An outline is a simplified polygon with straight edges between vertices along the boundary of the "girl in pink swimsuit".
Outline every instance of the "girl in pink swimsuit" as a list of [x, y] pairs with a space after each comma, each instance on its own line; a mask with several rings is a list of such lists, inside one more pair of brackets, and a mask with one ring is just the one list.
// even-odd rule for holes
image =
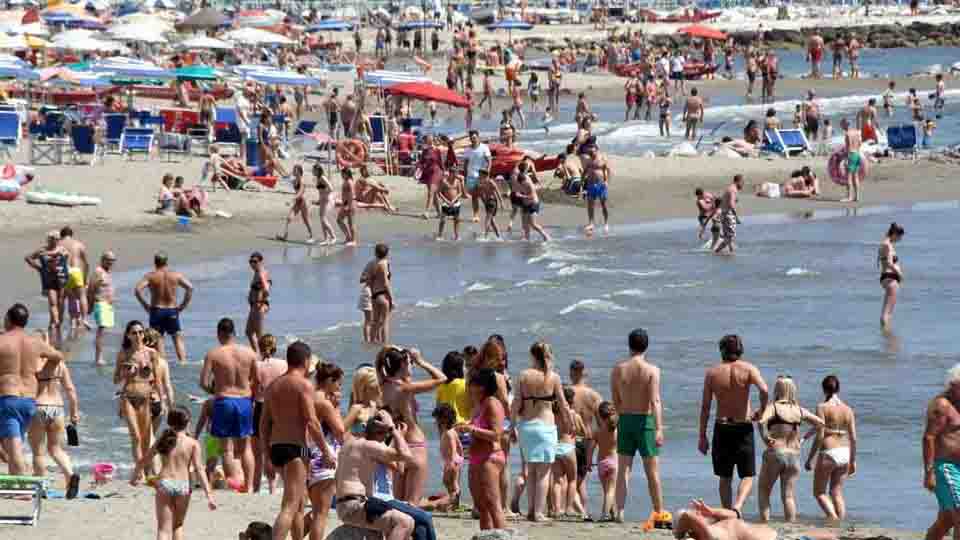
[[598, 412], [600, 428], [593, 433], [598, 448], [597, 459], [597, 468], [598, 476], [601, 482], [603, 493], [603, 500], [601, 510], [601, 522], [614, 517], [615, 487], [618, 466], [616, 449], [617, 439], [617, 424], [618, 420], [616, 412], [611, 402], [604, 401], [599, 405]]
[[505, 528], [506, 524], [501, 503], [503, 495], [500, 488], [500, 473], [507, 462], [499, 444], [503, 434], [504, 407], [496, 396], [498, 388], [496, 373], [492, 368], [478, 369], [472, 376], [469, 385], [469, 391], [475, 405], [474, 409], [475, 415], [469, 424], [461, 424], [457, 426], [457, 432], [470, 434], [472, 439], [470, 451], [469, 485], [476, 509], [479, 514], [481, 530]]
[[457, 413], [449, 403], [438, 403], [432, 414], [440, 434], [440, 454], [443, 461], [443, 472], [442, 479], [446, 492], [430, 496], [421, 508], [428, 511], [450, 511], [460, 506], [460, 473], [464, 462], [463, 451], [463, 446], [455, 428], [457, 423]]

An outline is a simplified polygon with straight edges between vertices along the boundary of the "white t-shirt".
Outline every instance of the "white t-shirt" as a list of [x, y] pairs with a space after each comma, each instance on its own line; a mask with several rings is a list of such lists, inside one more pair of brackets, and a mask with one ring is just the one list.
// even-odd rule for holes
[[668, 58], [662, 57], [658, 62], [658, 68], [661, 75], [668, 75], [670, 70], [670, 62]]
[[481, 143], [475, 148], [469, 148], [465, 151], [464, 156], [467, 162], [467, 178], [473, 180], [478, 179], [480, 171], [488, 169], [492, 160], [492, 155], [489, 148], [486, 144]]
[[249, 128], [250, 109], [250, 105], [248, 101], [241, 92], [235, 92], [234, 99], [234, 103], [237, 113], [237, 124], [241, 133], [247, 133]]
[[685, 61], [684, 57], [681, 55], [673, 57], [671, 61], [672, 71], [676, 73], [676, 72], [680, 72], [684, 71]]

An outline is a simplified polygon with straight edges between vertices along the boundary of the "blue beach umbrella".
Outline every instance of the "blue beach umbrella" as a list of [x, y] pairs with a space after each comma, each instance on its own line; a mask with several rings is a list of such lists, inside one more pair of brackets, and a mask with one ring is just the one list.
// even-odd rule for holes
[[416, 20], [414, 21], [409, 21], [402, 23], [398, 26], [398, 30], [405, 31], [424, 29], [442, 28], [444, 26], [436, 21], [420, 20]]
[[303, 86], [318, 86], [321, 82], [314, 78], [292, 71], [266, 70], [264, 71], [252, 71], [245, 74], [246, 78], [267, 84], [280, 85]]
[[352, 22], [343, 20], [335, 20], [331, 19], [329, 20], [325, 20], [315, 24], [313, 24], [305, 28], [305, 32], [311, 33], [327, 31], [346, 31], [353, 30], [356, 25]]
[[488, 31], [504, 30], [508, 30], [508, 41], [512, 41], [512, 30], [531, 30], [535, 25], [516, 19], [504, 19], [486, 27]]

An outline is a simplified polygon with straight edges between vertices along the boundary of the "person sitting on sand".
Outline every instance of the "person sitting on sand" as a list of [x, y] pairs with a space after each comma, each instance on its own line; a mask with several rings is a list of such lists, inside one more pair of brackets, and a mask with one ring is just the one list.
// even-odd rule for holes
[[163, 176], [162, 183], [157, 199], [157, 205], [156, 212], [159, 214], [168, 215], [174, 213], [175, 201], [175, 197], [173, 191], [173, 176], [168, 173]]
[[372, 179], [366, 166], [362, 164], [359, 168], [360, 177], [357, 181], [355, 198], [360, 208], [381, 208], [390, 213], [394, 213], [398, 210], [391, 203], [389, 199], [390, 190], [383, 184]]
[[761, 143], [762, 139], [762, 134], [760, 130], [758, 122], [755, 120], [751, 119], [744, 128], [743, 137], [744, 141], [753, 145], [757, 145]]
[[776, 110], [772, 107], [767, 110], [765, 117], [765, 129], [781, 129], [781, 123], [777, 116]]
[[819, 182], [816, 176], [808, 166], [804, 166], [802, 169], [793, 172], [790, 179], [782, 184], [767, 182], [760, 184], [755, 191], [755, 195], [759, 197], [770, 198], [804, 198], [809, 199], [816, 198], [820, 193], [819, 186]]
[[753, 525], [742, 520], [741, 514], [738, 510], [709, 507], [701, 500], [691, 501], [690, 508], [674, 513], [673, 530], [675, 539], [688, 538], [700, 540], [836, 540], [836, 536], [826, 531], [810, 530], [781, 536], [775, 529], [765, 525]]

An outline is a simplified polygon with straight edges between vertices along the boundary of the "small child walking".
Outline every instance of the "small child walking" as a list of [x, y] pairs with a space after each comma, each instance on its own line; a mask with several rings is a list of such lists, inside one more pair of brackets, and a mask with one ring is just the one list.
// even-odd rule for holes
[[428, 502], [421, 506], [424, 510], [433, 511], [449, 511], [459, 507], [461, 491], [460, 482], [460, 474], [464, 460], [463, 449], [459, 436], [455, 428], [457, 421], [456, 411], [448, 403], [439, 403], [432, 414], [440, 434], [440, 454], [443, 461], [443, 470], [442, 481], [447, 493], [429, 497]]
[[613, 521], [615, 514], [615, 490], [618, 465], [616, 449], [617, 445], [617, 414], [611, 402], [605, 401], [599, 405], [598, 412], [600, 428], [594, 433], [594, 438], [597, 444], [597, 470], [603, 493], [601, 512], [601, 521]]

